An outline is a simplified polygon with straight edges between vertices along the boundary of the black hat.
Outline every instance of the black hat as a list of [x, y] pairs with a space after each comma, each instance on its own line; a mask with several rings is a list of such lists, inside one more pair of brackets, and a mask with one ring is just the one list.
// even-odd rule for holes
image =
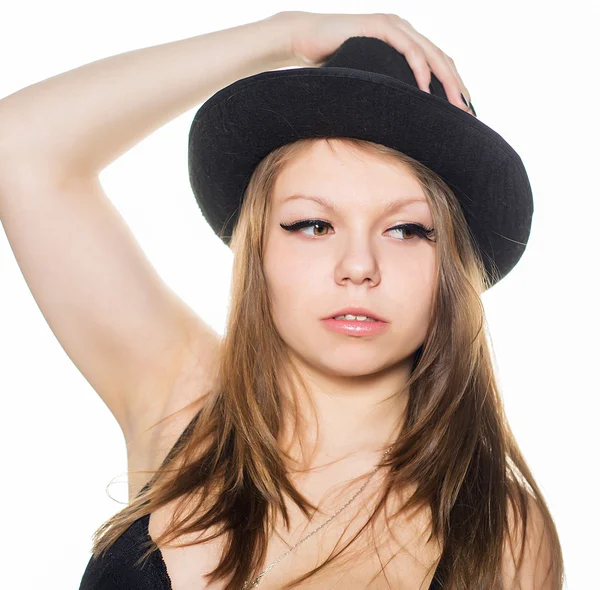
[[319, 67], [305, 67], [262, 72], [236, 81], [211, 96], [198, 110], [193, 120], [189, 137], [189, 172], [192, 189], [204, 217], [223, 242], [229, 246], [244, 194], [252, 174], [259, 162], [274, 149], [303, 138], [324, 137], [353, 137], [389, 146], [420, 162], [441, 177], [453, 191], [459, 201], [492, 286], [509, 273], [523, 255], [530, 233], [533, 211], [533, 200], [529, 180], [521, 158], [501, 136], [474, 116], [449, 102], [443, 86], [435, 75], [431, 73], [430, 94], [421, 90], [405, 57], [388, 43], [374, 37], [350, 37]]

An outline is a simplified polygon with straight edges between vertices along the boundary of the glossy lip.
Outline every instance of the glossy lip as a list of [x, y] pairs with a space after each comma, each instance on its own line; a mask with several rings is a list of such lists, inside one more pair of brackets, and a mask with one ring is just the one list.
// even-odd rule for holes
[[[338, 316], [343, 315], [349, 314], [357, 316], [366, 316], [384, 323], [389, 323], [386, 319], [382, 318], [371, 311], [365, 308], [357, 307], [349, 307], [338, 311], [333, 313], [333, 314], [321, 319], [331, 319]], [[343, 320], [346, 321], [352, 321], [350, 320]]]
[[336, 320], [332, 318], [325, 318], [321, 320], [326, 327], [332, 331], [353, 336], [363, 336], [379, 334], [389, 329], [389, 323], [381, 321], [340, 320]]

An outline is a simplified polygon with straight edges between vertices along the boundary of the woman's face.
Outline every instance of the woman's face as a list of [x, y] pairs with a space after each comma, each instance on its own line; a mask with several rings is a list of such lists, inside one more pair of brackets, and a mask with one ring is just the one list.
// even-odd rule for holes
[[[289, 164], [277, 179], [272, 197], [271, 217], [267, 233], [264, 264], [275, 324], [283, 340], [300, 359], [314, 368], [341, 376], [367, 375], [386, 369], [410, 358], [423, 342], [428, 325], [435, 278], [435, 243], [408, 230], [389, 229], [401, 223], [417, 223], [431, 229], [433, 219], [423, 191], [406, 166], [365, 153], [359, 155], [337, 142], [335, 153], [321, 140]], [[354, 306], [364, 307], [386, 320], [388, 324], [382, 333], [361, 336], [339, 333], [328, 328], [323, 320], [341, 309]], [[318, 219], [325, 224], [288, 231], [279, 224], [292, 224], [305, 219]], [[335, 207], [335, 211], [306, 198], [288, 198], [294, 195], [317, 196], [327, 200]], [[386, 205], [397, 199], [405, 206], [385, 211]]]

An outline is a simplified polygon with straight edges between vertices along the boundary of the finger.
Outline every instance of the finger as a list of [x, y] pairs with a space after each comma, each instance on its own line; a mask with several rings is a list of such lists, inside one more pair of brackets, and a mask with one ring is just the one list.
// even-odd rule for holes
[[429, 88], [431, 81], [431, 71], [426, 56], [421, 47], [417, 44], [409, 44], [407, 49], [403, 52], [406, 59], [413, 72], [419, 88], [424, 92], [431, 93]]
[[463, 87], [450, 64], [445, 58], [443, 52], [437, 48], [431, 49], [426, 48], [424, 52], [429, 66], [433, 72], [443, 85], [449, 101], [456, 106], [464, 110], [469, 110], [468, 106], [464, 103], [460, 95]]
[[475, 111], [471, 101], [471, 97], [470, 93], [464, 84], [460, 75], [457, 70], [454, 60], [449, 56], [445, 55], [446, 59], [454, 71], [457, 78], [461, 86], [461, 91], [465, 98], [468, 103], [468, 112], [477, 118], [478, 116]]
[[461, 89], [462, 94], [464, 95], [468, 102], [471, 102], [471, 96], [462, 79], [460, 75], [452, 58], [445, 53], [444, 56], [449, 65], [452, 69], [455, 75], [459, 82]]
[[431, 82], [431, 70], [426, 56], [421, 45], [410, 36], [403, 30], [387, 22], [382, 30], [377, 35], [389, 44], [393, 46], [396, 50], [403, 54], [412, 70], [418, 85], [419, 89], [430, 94], [429, 86]]
[[460, 95], [461, 90], [469, 102], [468, 90], [465, 95], [466, 89], [453, 63], [447, 55], [427, 38], [416, 31], [412, 25], [403, 19], [397, 18], [396, 25], [407, 35], [416, 42], [421, 44], [428, 66], [433, 72], [443, 85], [449, 101], [463, 110], [470, 112], [469, 106], [465, 105]]

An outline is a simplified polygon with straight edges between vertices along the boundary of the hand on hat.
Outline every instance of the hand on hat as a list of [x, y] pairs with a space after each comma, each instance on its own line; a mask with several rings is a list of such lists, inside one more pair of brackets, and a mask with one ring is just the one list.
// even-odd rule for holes
[[300, 11], [283, 11], [274, 16], [282, 20], [289, 31], [291, 59], [298, 65], [319, 67], [347, 39], [354, 36], [367, 36], [379, 38], [391, 45], [404, 55], [412, 69], [420, 89], [428, 93], [432, 70], [442, 84], [450, 102], [462, 109], [473, 114], [461, 97], [461, 92], [470, 104], [470, 95], [457, 71], [453, 60], [427, 38], [415, 30], [409, 22], [394, 14], [323, 14]]

